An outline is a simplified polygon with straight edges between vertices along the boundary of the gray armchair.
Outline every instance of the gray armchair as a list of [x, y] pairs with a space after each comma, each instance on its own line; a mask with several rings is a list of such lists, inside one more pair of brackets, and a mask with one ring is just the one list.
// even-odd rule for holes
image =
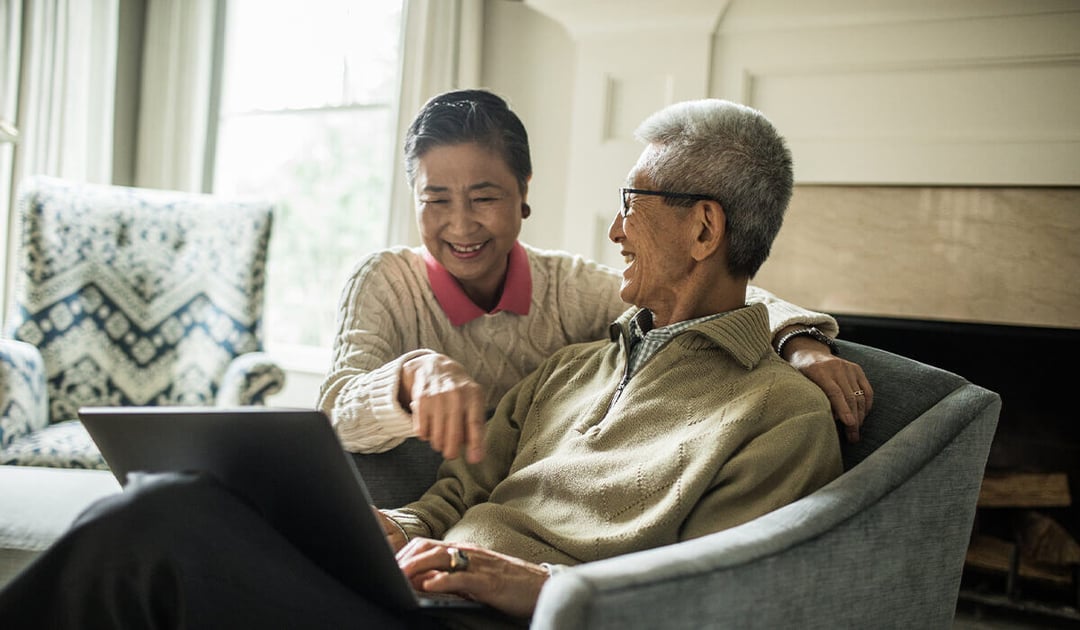
[[[832, 483], [801, 500], [738, 527], [687, 542], [573, 567], [548, 581], [542, 592], [531, 626], [544, 629], [663, 628], [947, 628], [951, 626], [983, 472], [1001, 407], [999, 396], [956, 375], [881, 350], [841, 341], [842, 356], [861, 364], [875, 390], [874, 407], [863, 428], [861, 442], [842, 446], [846, 472]], [[410, 440], [391, 453], [355, 458], [381, 506], [400, 505], [416, 497], [414, 489], [433, 479], [428, 446]]]
[[104, 461], [75, 414], [80, 406], [119, 405], [257, 405], [282, 387], [285, 373], [262, 352], [262, 318], [265, 265], [274, 208], [268, 203], [167, 191], [85, 184], [37, 176], [21, 183], [19, 199], [21, 239], [13, 305], [0, 346], [0, 464], [105, 469]]

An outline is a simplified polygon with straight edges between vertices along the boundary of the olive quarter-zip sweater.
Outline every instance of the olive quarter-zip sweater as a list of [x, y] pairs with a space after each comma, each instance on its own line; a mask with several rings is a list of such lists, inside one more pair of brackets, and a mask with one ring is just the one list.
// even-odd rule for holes
[[576, 564], [682, 541], [738, 525], [811, 493], [842, 472], [838, 436], [828, 402], [821, 390], [775, 354], [771, 347], [766, 308], [758, 303], [694, 326], [676, 336], [643, 365], [616, 397], [615, 393], [626, 370], [628, 322], [638, 309], [630, 309], [616, 323], [614, 340], [566, 346], [506, 394], [488, 426], [487, 455], [481, 463], [472, 466], [459, 459], [444, 463], [434, 486], [418, 501], [388, 513], [411, 535], [472, 543], [534, 562]]

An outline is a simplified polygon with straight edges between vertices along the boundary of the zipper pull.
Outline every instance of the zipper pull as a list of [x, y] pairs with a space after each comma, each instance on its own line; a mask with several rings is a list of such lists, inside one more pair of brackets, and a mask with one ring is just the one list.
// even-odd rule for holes
[[605, 416], [609, 414], [614, 405], [616, 404], [620, 397], [627, 383], [627, 382], [624, 378], [617, 387], [609, 404], [607, 412]]

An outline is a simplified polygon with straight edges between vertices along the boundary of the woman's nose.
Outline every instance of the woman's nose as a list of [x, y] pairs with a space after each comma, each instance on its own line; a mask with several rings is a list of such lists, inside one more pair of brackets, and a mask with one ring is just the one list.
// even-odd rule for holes
[[470, 225], [474, 222], [473, 213], [470, 200], [459, 201], [451, 203], [448, 219], [448, 223], [453, 227], [458, 228], [466, 227]]

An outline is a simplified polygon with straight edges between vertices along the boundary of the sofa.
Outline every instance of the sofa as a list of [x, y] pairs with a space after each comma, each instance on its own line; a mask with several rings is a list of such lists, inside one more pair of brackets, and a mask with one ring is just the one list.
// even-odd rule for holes
[[121, 491], [119, 484], [110, 471], [34, 466], [0, 466], [0, 588], [19, 571], [56, 540], [85, 508], [98, 499]]
[[[842, 445], [845, 472], [833, 482], [802, 499], [742, 525], [698, 539], [569, 568], [550, 579], [542, 591], [531, 626], [544, 629], [611, 628], [950, 628], [953, 619], [963, 564], [984, 469], [1001, 407], [1000, 396], [951, 373], [867, 346], [840, 341], [841, 355], [860, 364], [875, 388], [875, 402], [858, 443]], [[434, 478], [438, 459], [426, 444], [412, 439], [387, 454], [353, 456], [377, 506], [390, 507], [413, 501]], [[64, 529], [79, 509], [41, 517], [53, 519], [34, 543], [40, 547]], [[0, 559], [18, 541], [0, 495]], [[117, 490], [104, 478], [83, 499]], [[18, 558], [23, 564], [36, 553], [32, 550]]]

